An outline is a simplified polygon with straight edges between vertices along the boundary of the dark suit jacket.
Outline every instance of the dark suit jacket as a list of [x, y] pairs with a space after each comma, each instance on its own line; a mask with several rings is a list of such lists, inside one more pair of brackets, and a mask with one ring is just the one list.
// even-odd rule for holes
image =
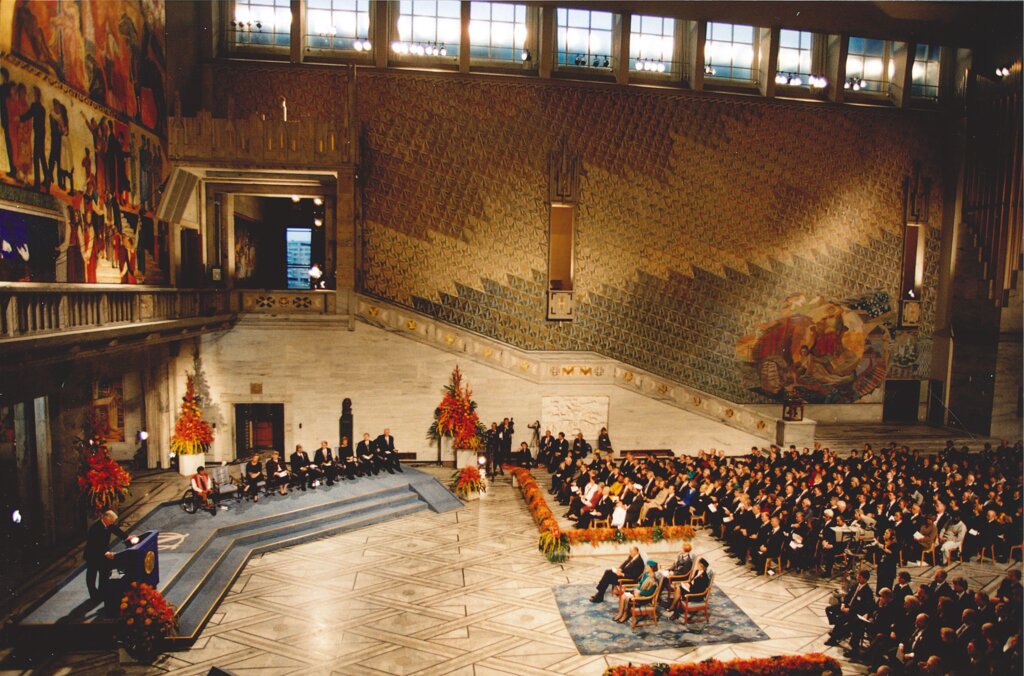
[[639, 555], [634, 558], [627, 558], [619, 568], [622, 572], [623, 576], [637, 581], [644, 572], [644, 562], [641, 556]]
[[324, 448], [322, 447], [317, 449], [314, 458], [314, 463], [318, 465], [324, 464], [326, 462], [334, 463], [335, 461], [333, 451], [329, 448]]
[[875, 606], [873, 595], [869, 585], [866, 584], [859, 588], [854, 587], [848, 592], [844, 600], [844, 604], [850, 609], [851, 614], [858, 615], [867, 614], [874, 610]]
[[350, 445], [345, 447], [339, 446], [336, 450], [336, 457], [340, 460], [344, 461], [354, 459], [354, 448]]
[[395, 449], [394, 435], [386, 437], [383, 435], [378, 436], [374, 443], [378, 450], [383, 453], [393, 453]]
[[556, 453], [560, 455], [563, 455], [568, 452], [569, 448], [569, 444], [567, 439], [563, 439], [559, 440], [557, 437], [553, 443], [553, 447]]
[[364, 440], [360, 440], [356, 447], [356, 451], [357, 455], [361, 457], [365, 456], [369, 456], [373, 454], [374, 442], [372, 441], [368, 443]]
[[128, 538], [127, 534], [123, 531], [115, 524], [108, 527], [103, 524], [102, 520], [97, 520], [88, 529], [84, 555], [87, 562], [93, 563], [101, 561], [105, 558], [105, 553], [109, 550], [111, 533], [115, 535], [122, 541]]
[[297, 452], [293, 452], [290, 457], [291, 468], [293, 473], [299, 473], [301, 470], [306, 468], [310, 463], [308, 456], [304, 450], [301, 455]]
[[690, 582], [690, 589], [689, 594], [703, 594], [710, 587], [710, 579], [706, 572], [698, 570]]

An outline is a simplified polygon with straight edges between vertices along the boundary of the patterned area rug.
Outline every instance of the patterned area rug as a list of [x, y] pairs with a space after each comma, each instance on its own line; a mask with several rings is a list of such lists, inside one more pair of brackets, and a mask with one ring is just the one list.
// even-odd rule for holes
[[740, 643], [764, 640], [770, 638], [720, 589], [715, 587], [711, 599], [711, 620], [709, 624], [691, 619], [690, 625], [684, 624], [681, 618], [675, 622], [668, 619], [669, 614], [659, 609], [659, 624], [632, 629], [629, 624], [619, 624], [613, 621], [617, 608], [618, 598], [608, 593], [603, 603], [595, 604], [588, 600], [595, 590], [592, 584], [554, 586], [554, 592], [561, 615], [580, 653], [586, 655], [634, 652], [667, 648], [720, 643]]

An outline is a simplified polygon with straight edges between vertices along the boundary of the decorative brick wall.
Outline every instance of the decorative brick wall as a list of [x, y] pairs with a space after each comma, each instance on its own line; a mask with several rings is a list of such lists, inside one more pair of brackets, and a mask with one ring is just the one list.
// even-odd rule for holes
[[[898, 294], [902, 181], [918, 160], [934, 186], [941, 185], [942, 118], [936, 115], [723, 97], [402, 73], [359, 74], [357, 96], [364, 223], [360, 275], [364, 291], [521, 348], [595, 351], [738, 403], [765, 401], [743, 383], [736, 357], [736, 341], [777, 317], [781, 302], [792, 294], [840, 299], [878, 290]], [[545, 321], [548, 155], [563, 135], [584, 160], [575, 254], [576, 321], [559, 323]], [[941, 194], [936, 186], [931, 196], [924, 289], [936, 288]], [[917, 368], [901, 375], [927, 376], [934, 311], [934, 294], [926, 293], [917, 345]]]

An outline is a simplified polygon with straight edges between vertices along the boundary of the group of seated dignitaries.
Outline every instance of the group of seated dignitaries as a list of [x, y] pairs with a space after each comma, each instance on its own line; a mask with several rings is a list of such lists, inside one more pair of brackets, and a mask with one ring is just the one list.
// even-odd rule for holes
[[982, 675], [991, 676], [1020, 672], [1023, 659], [1021, 640], [1024, 600], [1020, 568], [1009, 569], [994, 593], [972, 591], [965, 577], [949, 578], [946, 569], [938, 568], [932, 581], [912, 588], [908, 571], [901, 571], [893, 588], [883, 587], [875, 598], [869, 585], [870, 572], [862, 569], [839, 602], [827, 609], [828, 620], [834, 625], [825, 644], [839, 647], [841, 641], [849, 638], [850, 648], [844, 652], [849, 657], [868, 664], [876, 674], [930, 674], [954, 676]]
[[[301, 445], [297, 445], [288, 463], [274, 450], [264, 464], [261, 460], [260, 454], [255, 452], [243, 467], [241, 476], [243, 493], [258, 502], [260, 495], [260, 484], [264, 485], [267, 495], [276, 490], [282, 495], [287, 494], [289, 486], [294, 486], [303, 491], [316, 488], [323, 482], [330, 487], [343, 477], [350, 480], [369, 475], [376, 475], [383, 471], [393, 474], [402, 471], [394, 440], [388, 428], [373, 441], [367, 432], [354, 449], [347, 438], [343, 436], [338, 447], [333, 448], [324, 440], [311, 458]], [[211, 483], [201, 467], [192, 480], [192, 489], [208, 508], [210, 504]]]
[[[619, 567], [605, 570], [597, 585], [597, 592], [589, 599], [593, 603], [603, 602], [605, 594], [610, 587], [619, 595], [618, 612], [614, 620], [623, 624], [629, 618], [630, 608], [635, 601], [650, 599], [657, 592], [660, 582], [662, 589], [662, 596], [666, 597], [672, 620], [676, 620], [683, 611], [684, 597], [704, 594], [712, 584], [708, 561], [702, 558], [695, 558], [692, 552], [692, 543], [684, 541], [680, 552], [670, 567], [662, 567], [654, 560], [645, 561], [637, 546], [630, 547], [628, 556]], [[623, 584], [629, 585], [630, 589], [624, 591]]]

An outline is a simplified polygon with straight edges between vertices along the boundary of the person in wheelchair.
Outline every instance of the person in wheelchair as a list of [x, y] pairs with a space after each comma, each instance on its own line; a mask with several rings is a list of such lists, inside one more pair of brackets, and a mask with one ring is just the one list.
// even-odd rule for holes
[[273, 451], [270, 458], [266, 464], [266, 471], [268, 491], [276, 487], [281, 495], [286, 495], [288, 491], [288, 486], [291, 476], [286, 464], [280, 457], [278, 451]]
[[213, 482], [206, 472], [205, 467], [199, 466], [190, 481], [196, 506], [201, 506], [212, 513], [216, 513], [216, 507], [212, 499], [213, 489]]

